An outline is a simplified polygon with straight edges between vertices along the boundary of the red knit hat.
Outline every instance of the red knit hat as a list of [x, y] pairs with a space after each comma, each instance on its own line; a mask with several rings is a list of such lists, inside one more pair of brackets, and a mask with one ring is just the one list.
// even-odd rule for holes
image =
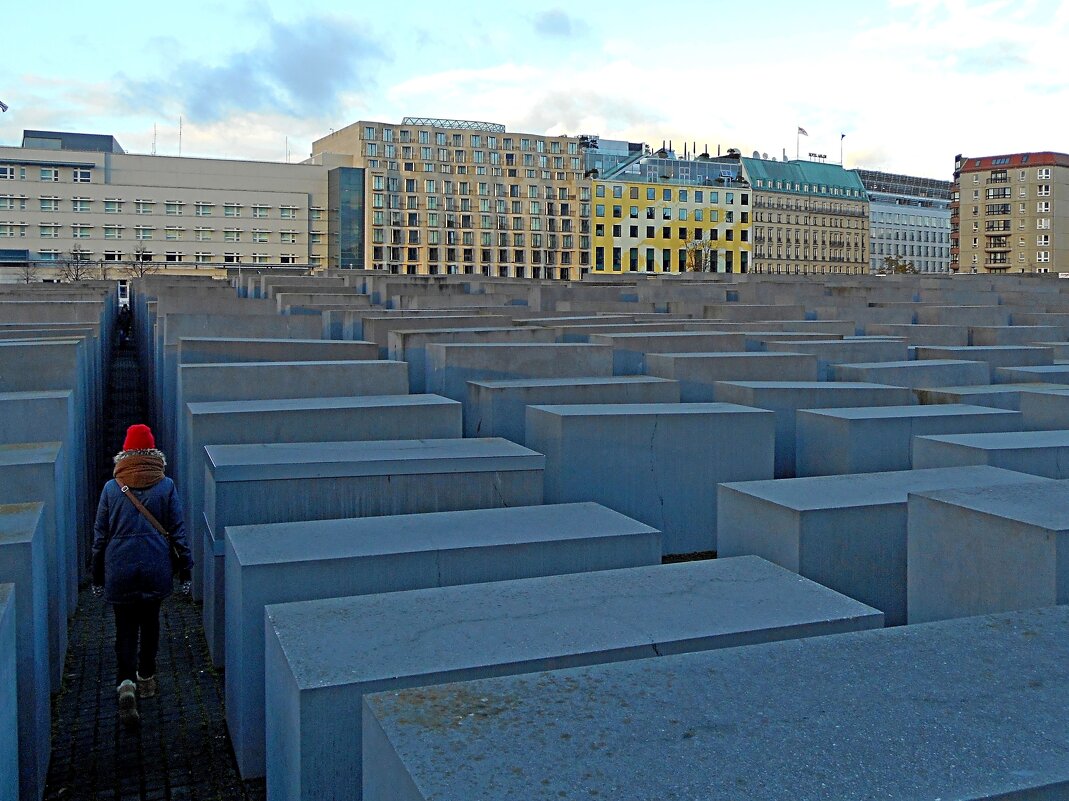
[[123, 447], [123, 451], [136, 450], [146, 450], [155, 448], [155, 442], [153, 434], [151, 430], [147, 425], [141, 424], [135, 424], [128, 427]]

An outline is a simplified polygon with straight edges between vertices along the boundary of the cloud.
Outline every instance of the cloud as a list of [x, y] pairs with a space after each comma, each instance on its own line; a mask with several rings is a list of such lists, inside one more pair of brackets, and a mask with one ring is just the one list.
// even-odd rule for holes
[[265, 34], [257, 44], [247, 50], [231, 53], [222, 63], [210, 64], [186, 60], [181, 62], [166, 76], [148, 80], [124, 79], [122, 93], [130, 109], [181, 112], [195, 122], [210, 123], [222, 120], [233, 114], [278, 112], [293, 117], [325, 117], [337, 111], [346, 92], [365, 91], [373, 85], [375, 68], [387, 60], [386, 52], [369, 34], [349, 20], [316, 14], [294, 22], [282, 22], [268, 17]]
[[586, 29], [585, 23], [569, 15], [562, 10], [554, 8], [540, 13], [534, 19], [534, 27], [536, 32], [547, 37], [568, 39], [582, 35]]

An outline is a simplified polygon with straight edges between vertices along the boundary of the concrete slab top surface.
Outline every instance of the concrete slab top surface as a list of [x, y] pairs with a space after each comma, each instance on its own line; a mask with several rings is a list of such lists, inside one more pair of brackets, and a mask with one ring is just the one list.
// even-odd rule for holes
[[683, 340], [692, 339], [717, 339], [738, 338], [741, 334], [737, 332], [709, 331], [702, 331], [618, 332], [597, 334], [599, 341], [606, 340], [615, 344], [625, 344], [634, 340], [679, 339]]
[[806, 413], [852, 420], [923, 418], [945, 417], [967, 415], [1006, 415], [1017, 416], [1018, 412], [985, 406], [965, 404], [934, 404], [932, 405], [914, 405], [871, 407], [849, 407], [806, 410]]
[[595, 377], [534, 378], [490, 380], [473, 380], [466, 382], [471, 385], [493, 389], [524, 388], [566, 386], [592, 386], [632, 384], [654, 384], [675, 383], [674, 379], [668, 379], [651, 376], [617, 376]]
[[850, 508], [905, 503], [909, 493], [922, 492], [980, 484], [987, 485], [1019, 485], [1025, 483], [1051, 484], [1054, 480], [989, 466], [972, 466], [922, 469], [726, 483], [721, 486], [797, 511], [809, 511], [836, 508]]
[[346, 442], [282, 443], [206, 446], [205, 450], [216, 480], [230, 480], [343, 477], [348, 476], [501, 470], [534, 470], [544, 468], [544, 456], [503, 438], [456, 439], [386, 440]]
[[1050, 481], [1040, 483], [1032, 482], [1026, 485], [1006, 486], [963, 487], [922, 492], [925, 497], [986, 514], [1045, 529], [1057, 531], [1069, 531], [1069, 481]]
[[1069, 430], [1044, 430], [1040, 431], [990, 432], [967, 434], [937, 435], [924, 435], [926, 439], [967, 447], [980, 448], [986, 450], [1010, 450], [1056, 448], [1063, 448], [1069, 446]]
[[726, 351], [722, 352], [703, 353], [687, 352], [675, 352], [649, 355], [654, 356], [685, 360], [703, 360], [780, 358], [788, 356], [796, 356], [808, 358], [812, 358], [812, 354], [807, 354], [779, 351], [772, 352], [764, 351]]
[[193, 364], [182, 364], [180, 369], [197, 371], [238, 366], [254, 369], [261, 369], [285, 367], [298, 367], [312, 365], [321, 365], [325, 366], [336, 365], [383, 364], [404, 363], [383, 359], [368, 359], [354, 360], [319, 360], [297, 361], [284, 361], [280, 362], [260, 361], [251, 362], [245, 361], [223, 362], [217, 362]]
[[639, 416], [686, 416], [693, 415], [754, 413], [767, 414], [766, 410], [730, 403], [696, 402], [694, 403], [660, 403], [534, 405], [527, 407], [563, 417], [616, 417]]
[[928, 360], [908, 360], [873, 362], [851, 363], [845, 363], [836, 366], [852, 368], [877, 369], [889, 368], [894, 369], [907, 369], [920, 370], [934, 367], [986, 364], [982, 362], [956, 359], [932, 359]]
[[414, 406], [461, 405], [456, 401], [435, 395], [423, 394], [414, 395], [387, 395], [307, 398], [227, 401], [196, 402], [187, 404], [188, 411], [194, 416], [233, 413], [257, 413], [290, 410], [356, 409], [361, 408], [373, 409], [383, 407]]
[[601, 799], [701, 799], [705, 801], [826, 801], [830, 799], [962, 799], [1062, 797], [1069, 779], [1069, 608], [1064, 607], [803, 639], [653, 659], [386, 692], [365, 697], [365, 716], [372, 714], [404, 771], [426, 799], [550, 801], [595, 789]]
[[1003, 384], [979, 385], [944, 386], [924, 388], [924, 391], [954, 394], [971, 394], [982, 395], [994, 393], [1006, 393], [1026, 391], [1053, 394], [1060, 394], [1069, 393], [1069, 385], [1040, 383], [1007, 383]]
[[347, 558], [353, 557], [554, 541], [575, 538], [590, 539], [593, 532], [614, 536], [632, 533], [653, 533], [657, 530], [596, 503], [586, 502], [564, 504], [470, 510], [361, 518], [236, 526], [227, 527], [226, 533], [240, 564], [245, 566]]
[[0, 467], [14, 465], [33, 464], [54, 462], [58, 456], [62, 443], [57, 442], [48, 442], [5, 444], [0, 445]]
[[0, 392], [0, 402], [16, 400], [51, 399], [68, 398], [73, 394], [70, 390], [41, 390], [39, 391], [26, 391]]
[[672, 643], [790, 626], [816, 620], [870, 619], [879, 612], [755, 556], [630, 568], [268, 606], [266, 615], [288, 660], [297, 687], [305, 689], [501, 664], [511, 664], [575, 653], [599, 653], [645, 645], [670, 649]]
[[39, 502], [27, 502], [29, 503], [0, 504], [0, 544], [25, 540], [31, 537], [37, 529], [39, 519], [42, 513], [44, 505]]
[[867, 382], [793, 381], [724, 381], [723, 384], [761, 390], [829, 390], [833, 391], [849, 389], [878, 389], [899, 388], [891, 385]]

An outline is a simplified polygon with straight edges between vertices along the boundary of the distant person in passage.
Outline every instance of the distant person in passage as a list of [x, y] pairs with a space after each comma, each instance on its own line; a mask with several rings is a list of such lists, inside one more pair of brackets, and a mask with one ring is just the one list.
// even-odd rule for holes
[[189, 596], [192, 560], [184, 525], [182, 507], [173, 481], [163, 473], [167, 464], [163, 453], [156, 449], [153, 433], [148, 426], [139, 424], [128, 427], [122, 451], [115, 456], [114, 478], [103, 489], [96, 514], [92, 558], [93, 594], [112, 604], [115, 614], [118, 710], [120, 719], [127, 725], [139, 722], [138, 698], [152, 698], [157, 692], [156, 667], [160, 625], [159, 618], [161, 602], [173, 592], [173, 577], [177, 572], [183, 594]]
[[132, 318], [131, 310], [127, 304], [123, 304], [120, 309], [117, 320], [117, 324], [120, 346], [125, 346], [130, 337]]

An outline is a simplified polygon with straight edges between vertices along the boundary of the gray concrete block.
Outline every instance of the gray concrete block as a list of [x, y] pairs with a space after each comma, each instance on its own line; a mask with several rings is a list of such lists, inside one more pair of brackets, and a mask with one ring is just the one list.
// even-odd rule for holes
[[1006, 307], [995, 305], [960, 305], [932, 306], [920, 305], [917, 309], [916, 320], [918, 324], [937, 325], [956, 325], [969, 327], [984, 326], [1006, 326], [1010, 324], [1010, 310]]
[[548, 503], [594, 501], [662, 530], [665, 555], [716, 550], [716, 495], [710, 489], [720, 482], [771, 478], [774, 446], [774, 415], [761, 410], [730, 404], [694, 404], [671, 404], [531, 406], [527, 410], [526, 439], [528, 446], [546, 455], [545, 496]]
[[649, 354], [646, 358], [646, 371], [649, 375], [678, 380], [680, 387], [680, 399], [684, 402], [716, 402], [715, 384], [720, 381], [759, 381], [768, 380], [791, 381], [818, 381], [817, 357], [811, 354], [772, 352], [743, 352], [716, 353], [679, 353]]
[[938, 359], [985, 361], [995, 370], [1001, 367], [1019, 367], [1049, 365], [1053, 364], [1053, 352], [1051, 348], [1035, 346], [980, 346], [958, 347], [935, 347], [923, 346], [916, 349], [917, 360]]
[[334, 340], [194, 338], [188, 337], [179, 340], [177, 361], [179, 365], [218, 363], [307, 361], [374, 360], [378, 358], [378, 348], [374, 343], [361, 341], [338, 341]]
[[1014, 485], [1031, 481], [1049, 483], [1044, 478], [983, 466], [916, 470], [721, 484], [718, 488], [718, 554], [725, 557], [755, 554], [841, 593], [881, 610], [889, 626], [906, 623], [906, 589], [907, 499], [910, 492], [960, 487]]
[[1046, 365], [1023, 367], [999, 367], [994, 370], [994, 383], [1037, 383], [1060, 384], [1069, 383], [1069, 365], [1065, 364]]
[[61, 444], [57, 442], [0, 445], [0, 504], [42, 503], [41, 522], [45, 569], [41, 579], [44, 583], [47, 602], [48, 665], [52, 691], [59, 691], [67, 648], [68, 602], [68, 549], [73, 547], [70, 527], [64, 527], [59, 492], [64, 480], [61, 457]]
[[543, 500], [543, 456], [504, 439], [443, 439], [206, 446], [205, 508], [202, 532], [205, 553], [203, 618], [209, 649], [215, 664], [223, 665], [225, 644], [225, 528], [235, 525], [374, 516], [540, 504]]
[[931, 360], [921, 360], [874, 363], [842, 364], [832, 367], [832, 380], [839, 381], [871, 382], [915, 388], [950, 386], [987, 385], [991, 383], [991, 368], [985, 361]]
[[[1023, 392], [1069, 389], [1069, 385], [1047, 384], [999, 384], [986, 386], [949, 386], [926, 389], [922, 388], [915, 391], [921, 404], [962, 403], [1021, 411], [1021, 396]], [[1027, 415], [1024, 426], [1028, 427]]]
[[642, 375], [646, 369], [646, 355], [650, 353], [680, 353], [737, 352], [745, 349], [745, 336], [740, 333], [697, 331], [679, 332], [631, 332], [590, 335], [589, 343], [610, 346], [613, 352], [613, 371], [615, 375]]
[[981, 406], [946, 405], [868, 407], [808, 410], [799, 410], [796, 419], [796, 475], [800, 477], [902, 470], [912, 468], [911, 447], [913, 437], [926, 435], [1018, 431], [1023, 428], [1023, 416], [1018, 412]]
[[366, 518], [227, 527], [226, 550], [226, 606], [232, 611], [226, 631], [226, 717], [242, 777], [264, 776], [264, 606], [271, 604], [660, 564], [661, 532], [596, 504], [563, 504]]
[[1054, 479], [1069, 479], [1069, 430], [1057, 430], [927, 436], [915, 437], [913, 445], [913, 465], [915, 469], [975, 465], [988, 465]]
[[[0, 584], [13, 585], [14, 627], [17, 702], [8, 702], [0, 693], [0, 710], [12, 703], [17, 707], [18, 768], [16, 772], [20, 793], [16, 798], [39, 799], [43, 797], [51, 747], [51, 737], [48, 594], [43, 504], [38, 503], [0, 504]], [[4, 726], [0, 731], [0, 744], [14, 733]], [[0, 788], [9, 776], [0, 770]], [[0, 648], [0, 662], [5, 652]]]
[[[979, 801], [1062, 798], [1069, 790], [1069, 767], [1064, 744], [1069, 737], [1066, 715], [1069, 609], [1059, 608], [752, 646], [721, 651], [380, 693], [366, 698], [364, 713], [365, 801], [417, 801], [455, 799], [548, 801], [582, 794], [604, 798], [778, 801], [782, 799], [933, 798]], [[997, 758], [963, 759], [965, 754], [997, 754]]]
[[1062, 336], [1062, 329], [1057, 326], [1042, 326], [1012, 325], [1010, 326], [970, 326], [969, 331], [969, 344], [981, 346], [990, 345], [994, 346], [1005, 345], [1029, 345], [1047, 340], [1056, 340]]
[[909, 494], [908, 569], [908, 617], [910, 624], [1069, 603], [1069, 482], [1061, 481], [997, 487], [973, 487]]
[[717, 383], [716, 395], [725, 402], [766, 409], [774, 412], [776, 417], [775, 446], [775, 478], [795, 477], [796, 412], [801, 409], [834, 408], [869, 406], [898, 406], [914, 404], [915, 398], [910, 388], [858, 382], [731, 381]]
[[505, 343], [473, 344], [462, 343], [458, 344], [428, 344], [426, 351], [428, 391], [463, 402], [467, 401], [467, 381], [500, 380], [524, 378], [551, 378], [599, 376], [607, 377], [612, 375], [612, 350], [606, 346], [587, 344], [519, 344]]
[[765, 349], [770, 352], [791, 352], [812, 354], [818, 358], [818, 380], [832, 380], [834, 365], [876, 362], [894, 362], [907, 361], [909, 356], [907, 344], [902, 339], [868, 339], [857, 338], [851, 339], [798, 342], [768, 342]]
[[1058, 430], [1069, 429], [1069, 387], [1061, 388], [1032, 384], [1033, 390], [1023, 390], [1019, 396], [1019, 403], [1024, 419], [1025, 428], [1031, 430]]
[[969, 345], [969, 330], [968, 326], [936, 325], [889, 324], [873, 323], [865, 326], [865, 332], [870, 335], [878, 335], [898, 337], [904, 338], [910, 346], [958, 346], [963, 347]]
[[526, 410], [529, 405], [558, 404], [608, 404], [679, 403], [680, 397], [679, 382], [654, 377], [640, 376], [616, 376], [610, 377], [524, 379], [497, 381], [468, 381], [468, 400], [464, 408], [465, 428], [464, 435], [470, 437], [502, 437], [521, 444], [525, 443]]
[[266, 671], [268, 783], [270, 796], [280, 799], [361, 798], [361, 728], [354, 724], [366, 693], [505, 674], [518, 674], [602, 662], [614, 662], [881, 626], [882, 614], [758, 559], [746, 558], [636, 568], [269, 606], [266, 613]]
[[19, 801], [19, 740], [17, 699], [18, 689], [17, 685], [15, 588], [13, 584], [0, 584], [0, 801]]

